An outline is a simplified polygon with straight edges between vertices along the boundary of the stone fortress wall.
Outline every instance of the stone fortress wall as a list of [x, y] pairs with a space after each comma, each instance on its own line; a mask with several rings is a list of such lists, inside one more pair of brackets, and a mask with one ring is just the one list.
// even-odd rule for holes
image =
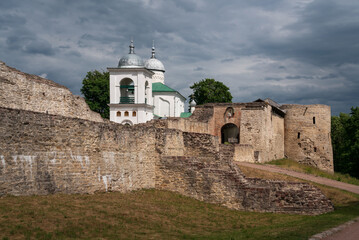
[[[160, 127], [180, 129], [184, 131], [203, 133], [207, 133], [218, 137], [221, 143], [221, 134], [222, 128], [227, 124], [233, 124], [237, 126], [239, 130], [239, 144], [235, 145], [235, 161], [259, 162], [262, 163], [277, 159], [287, 157], [300, 163], [310, 165], [329, 172], [334, 172], [333, 158], [330, 133], [331, 119], [330, 107], [325, 105], [289, 105], [273, 106], [267, 102], [261, 101], [262, 102], [239, 103], [224, 103], [208, 104], [197, 106], [192, 116], [186, 119], [179, 119], [169, 118], [156, 126]], [[229, 117], [226, 114], [230, 107], [233, 111], [233, 116]]]
[[332, 147], [331, 142], [331, 111], [329, 106], [317, 104], [315, 105], [296, 105], [282, 105], [282, 109], [286, 110], [285, 121], [285, 153], [289, 158], [294, 159], [301, 163], [307, 164], [328, 171], [332, 172], [334, 171]]
[[31, 195], [61, 193], [94, 193], [100, 191], [117, 191], [124, 192], [144, 188], [154, 188], [173, 191], [204, 201], [220, 204], [235, 209], [265, 212], [280, 212], [315, 215], [334, 210], [332, 204], [317, 188], [305, 183], [293, 183], [252, 179], [247, 180], [233, 160], [233, 145], [223, 146], [231, 149], [221, 149], [217, 137], [207, 134], [183, 132], [175, 129], [156, 128], [147, 123], [134, 126], [126, 126], [110, 122], [102, 123], [85, 120], [16, 109], [0, 108], [0, 134], [2, 138], [0, 142], [0, 196], [9, 195]]
[[283, 117], [279, 116], [273, 112], [272, 106], [265, 103], [262, 103], [257, 106], [246, 106], [242, 111], [241, 126], [240, 143], [253, 146], [254, 154], [254, 158], [255, 162], [265, 162], [270, 161], [274, 159], [279, 159], [284, 157], [284, 121]]
[[91, 120], [92, 121], [103, 122], [103, 120], [99, 114], [91, 111], [85, 101], [82, 97], [73, 95], [66, 87], [44, 78], [34, 75], [26, 74], [8, 66], [3, 62], [0, 61], [0, 107], [10, 107], [10, 108], [27, 110], [52, 114]]
[[[204, 132], [212, 127], [214, 123], [206, 120], [214, 108], [204, 107], [201, 116], [194, 117], [189, 124], [173, 119], [168, 124], [166, 121], [150, 122], [133, 126], [126, 126], [106, 121], [102, 122], [97, 119], [92, 112], [80, 115], [79, 111], [88, 109], [85, 103], [79, 107], [71, 100], [62, 106], [59, 100], [62, 111], [57, 111], [57, 99], [52, 99], [42, 85], [47, 84], [50, 93], [63, 92], [65, 88], [48, 80], [27, 75], [10, 68], [6, 67], [9, 72], [0, 76], [1, 89], [8, 98], [0, 97], [0, 180], [0, 196], [63, 193], [93, 193], [99, 191], [119, 191], [124, 192], [144, 188], [155, 188], [173, 191], [205, 201], [221, 204], [234, 209], [268, 212], [279, 212], [309, 214], [319, 214], [333, 210], [332, 204], [318, 189], [308, 184], [258, 180], [245, 178], [233, 160], [235, 156], [240, 154], [236, 146], [219, 144], [219, 137], [214, 135], [168, 128], [168, 126], [179, 126], [185, 130], [195, 130], [197, 126]], [[47, 110], [36, 106], [39, 101], [35, 96], [41, 95], [43, 90], [50, 99]], [[7, 98], [15, 99], [15, 95], [20, 95], [21, 100], [25, 92], [29, 103], [19, 103], [14, 105]], [[33, 86], [22, 91], [18, 86], [9, 86], [5, 84], [27, 86]], [[248, 144], [244, 150], [248, 153]], [[76, 98], [68, 95], [69, 99]]]

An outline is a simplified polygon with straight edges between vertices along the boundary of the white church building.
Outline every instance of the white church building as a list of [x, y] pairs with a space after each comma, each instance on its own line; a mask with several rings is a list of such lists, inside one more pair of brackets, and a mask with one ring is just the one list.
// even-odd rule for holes
[[178, 117], [184, 114], [185, 98], [179, 92], [165, 85], [165, 79], [164, 75], [165, 71], [164, 65], [155, 56], [155, 49], [153, 45], [152, 50], [152, 57], [146, 61], [143, 61], [142, 58], [135, 54], [133, 41], [131, 41], [129, 53], [120, 59], [117, 67], [107, 68], [110, 75], [110, 121], [130, 125], [147, 122], [155, 118]]

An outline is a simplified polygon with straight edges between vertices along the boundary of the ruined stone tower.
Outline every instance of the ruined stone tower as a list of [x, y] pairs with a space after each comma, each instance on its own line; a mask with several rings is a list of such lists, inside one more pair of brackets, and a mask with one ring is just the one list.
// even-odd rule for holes
[[300, 163], [308, 164], [323, 170], [333, 172], [333, 157], [330, 132], [331, 132], [331, 111], [329, 106], [317, 104], [315, 105], [291, 105], [282, 105], [281, 108], [286, 111], [284, 124], [285, 128], [285, 139], [284, 144], [285, 154], [289, 159], [294, 159]]

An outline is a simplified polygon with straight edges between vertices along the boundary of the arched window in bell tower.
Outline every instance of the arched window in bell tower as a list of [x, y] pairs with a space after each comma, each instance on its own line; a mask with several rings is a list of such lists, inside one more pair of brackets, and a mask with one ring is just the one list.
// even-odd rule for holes
[[150, 96], [149, 90], [150, 90], [149, 84], [148, 81], [146, 81], [145, 86], [145, 104], [148, 104], [149, 102], [149, 100], [148, 100]]
[[120, 81], [120, 100], [119, 102], [123, 104], [131, 104], [135, 103], [135, 92], [134, 83], [132, 79], [128, 78], [125, 78]]

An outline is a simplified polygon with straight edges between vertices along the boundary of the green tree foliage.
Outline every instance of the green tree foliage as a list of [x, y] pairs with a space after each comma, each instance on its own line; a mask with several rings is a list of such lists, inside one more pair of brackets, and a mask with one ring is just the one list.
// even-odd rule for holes
[[109, 72], [100, 72], [96, 70], [88, 72], [86, 76], [83, 80], [83, 85], [81, 91], [84, 96], [86, 102], [89, 106], [91, 110], [100, 113], [103, 118], [109, 118], [109, 108], [107, 104], [109, 103]]
[[332, 126], [331, 130], [332, 134], [333, 153], [334, 159], [334, 167], [336, 171], [343, 173], [347, 173], [359, 179], [359, 107], [353, 107], [350, 114], [346, 114], [342, 113], [338, 116], [332, 116]]
[[190, 88], [193, 89], [193, 94], [189, 95], [190, 101], [195, 99], [195, 101], [198, 105], [206, 103], [230, 103], [232, 100], [232, 96], [230, 92], [229, 93], [229, 88], [221, 82], [206, 78], [198, 82], [193, 84]]

